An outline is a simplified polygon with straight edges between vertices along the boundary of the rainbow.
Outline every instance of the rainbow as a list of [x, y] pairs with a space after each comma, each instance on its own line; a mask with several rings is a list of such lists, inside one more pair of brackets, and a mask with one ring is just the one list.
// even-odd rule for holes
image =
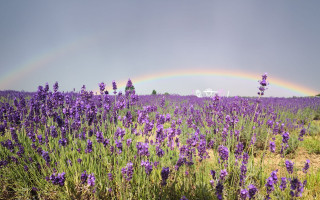
[[[136, 77], [131, 78], [133, 84], [139, 84], [157, 80], [180, 77], [208, 76], [224, 77], [233, 78], [239, 78], [249, 80], [257, 81], [261, 79], [261, 74], [257, 74], [249, 72], [244, 71], [230, 70], [226, 70], [204, 69], [181, 69], [179, 70], [174, 70], [166, 71], [158, 73], [148, 74]], [[317, 91], [310, 88], [287, 81], [273, 76], [269, 76], [267, 80], [268, 80], [271, 85], [274, 85], [287, 90], [300, 94], [304, 96], [313, 96], [317, 94]], [[118, 89], [124, 89], [126, 85], [127, 80], [123, 80], [118, 83]], [[112, 88], [107, 88], [110, 89]]]
[[40, 54], [25, 62], [21, 64], [13, 70], [6, 74], [2, 74], [0, 77], [0, 90], [3, 89], [10, 88], [10, 84], [14, 83], [14, 82], [39, 69], [44, 67], [48, 64], [79, 49], [83, 48], [87, 45], [97, 41], [102, 34], [101, 33], [91, 36], [79, 37], [70, 42], [64, 44], [55, 48], [50, 49], [50, 51]]

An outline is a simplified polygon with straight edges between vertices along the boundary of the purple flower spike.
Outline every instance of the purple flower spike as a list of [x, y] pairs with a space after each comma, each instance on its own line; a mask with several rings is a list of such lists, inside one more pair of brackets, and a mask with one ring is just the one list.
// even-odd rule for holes
[[249, 199], [253, 199], [257, 191], [257, 188], [253, 185], [252, 184], [248, 186], [249, 192], [248, 190], [249, 194]]
[[89, 186], [95, 186], [95, 177], [93, 173], [89, 175], [88, 176], [88, 180], [87, 181]]
[[293, 172], [293, 167], [294, 163], [288, 160], [286, 160], [285, 163], [288, 173], [292, 174]]
[[168, 183], [166, 182], [168, 178], [170, 172], [169, 167], [163, 167], [161, 172], [162, 182], [162, 183], [160, 184], [165, 185]]
[[305, 166], [304, 166], [303, 171], [304, 173], [308, 173], [307, 172], [310, 166], [310, 160], [306, 160]]
[[243, 200], [247, 199], [247, 198], [249, 195], [248, 191], [245, 189], [241, 189], [240, 194], [240, 199]]
[[221, 169], [220, 178], [222, 180], [226, 179], [225, 178], [228, 174], [226, 169], [222, 170]]
[[276, 148], [275, 142], [271, 141], [270, 140], [269, 148], [270, 146], [270, 150], [273, 154], [275, 151], [275, 146]]
[[282, 191], [286, 189], [287, 185], [287, 181], [286, 177], [282, 177], [281, 179], [281, 183], [280, 186], [279, 186]]
[[82, 185], [83, 184], [85, 184], [88, 178], [88, 176], [85, 170], [81, 175], [80, 177]]
[[218, 149], [219, 154], [220, 158], [224, 161], [227, 161], [229, 157], [229, 152], [228, 148], [223, 146], [224, 145], [220, 145]]

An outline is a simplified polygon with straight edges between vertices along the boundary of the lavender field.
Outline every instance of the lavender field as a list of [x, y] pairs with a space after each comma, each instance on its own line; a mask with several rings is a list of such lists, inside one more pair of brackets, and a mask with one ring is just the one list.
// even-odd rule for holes
[[130, 79], [127, 84], [126, 91], [121, 92], [117, 88], [116, 82], [112, 82], [113, 90], [107, 91], [104, 83], [99, 83], [100, 93], [96, 94], [82, 87], [80, 92], [60, 92], [58, 84], [39, 86], [36, 93], [28, 93], [2, 90], [0, 98], [0, 199], [174, 199], [320, 199], [320, 98], [314, 97], [278, 98], [268, 98], [263, 96], [267, 85], [267, 76], [263, 75], [258, 89], [259, 94], [254, 97], [228, 97], [199, 98], [195, 96], [163, 95], [137, 95]]

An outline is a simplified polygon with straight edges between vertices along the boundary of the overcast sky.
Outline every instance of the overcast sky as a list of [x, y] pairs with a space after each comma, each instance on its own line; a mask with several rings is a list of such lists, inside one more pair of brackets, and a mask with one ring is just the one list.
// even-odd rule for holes
[[[239, 1], [151, 0], [103, 1], [62, 0], [48, 1], [2, 0], [0, 6], [0, 90], [12, 89], [16, 90], [35, 91], [39, 85], [44, 85], [47, 81], [51, 87], [55, 80], [59, 82], [62, 91], [79, 90], [83, 84], [90, 90], [96, 89], [101, 80], [110, 86], [112, 80], [121, 81], [131, 78], [139, 94], [150, 94], [154, 88], [159, 93], [169, 92], [186, 95], [191, 94], [197, 89], [202, 90], [209, 88], [230, 91], [230, 95], [256, 95], [258, 85], [256, 81], [239, 78], [231, 78], [212, 76], [195, 76], [168, 78], [145, 82], [135, 84], [135, 79], [150, 74], [164, 73], [171, 70], [195, 69], [232, 70], [261, 74], [265, 72], [274, 77], [320, 92], [320, 1], [314, 0], [303, 1], [287, 0], [249, 1], [245, 0]], [[271, 84], [266, 96], [299, 96], [301, 94]]]

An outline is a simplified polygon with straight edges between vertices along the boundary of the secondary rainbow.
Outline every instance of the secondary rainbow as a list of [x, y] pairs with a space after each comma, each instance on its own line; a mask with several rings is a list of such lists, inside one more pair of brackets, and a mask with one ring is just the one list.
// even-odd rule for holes
[[62, 45], [44, 52], [33, 57], [29, 60], [23, 63], [18, 67], [6, 74], [0, 75], [0, 89], [10, 88], [10, 84], [11, 84], [18, 80], [23, 78], [29, 74], [47, 66], [47, 64], [51, 63], [79, 49], [83, 49], [85, 47], [89, 44], [93, 43], [100, 38], [102, 34], [100, 32], [99, 34], [91, 35], [83, 37], [77, 37], [72, 41], [66, 43]]
[[[161, 72], [160, 73], [148, 74], [141, 76], [131, 78], [133, 84], [139, 84], [151, 81], [179, 77], [203, 76], [213, 76], [222, 77], [239, 78], [249, 80], [257, 81], [261, 78], [261, 74], [257, 74], [245, 71], [227, 70], [202, 69], [182, 69], [180, 70], [173, 70]], [[301, 85], [295, 84], [291, 82], [277, 78], [272, 75], [268, 77], [268, 81], [269, 81], [271, 85], [274, 85], [284, 89], [292, 91], [292, 92], [300, 94], [304, 96], [313, 96], [317, 94], [317, 91], [314, 90]], [[121, 89], [125, 88], [127, 80], [123, 80], [118, 83], [118, 88]]]

